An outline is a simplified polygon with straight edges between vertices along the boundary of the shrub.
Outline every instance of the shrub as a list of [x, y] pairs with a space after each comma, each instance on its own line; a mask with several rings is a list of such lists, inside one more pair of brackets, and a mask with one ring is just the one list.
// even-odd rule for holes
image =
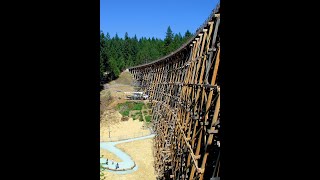
[[100, 165], [100, 180], [105, 180], [104, 174], [103, 171], [105, 170], [104, 166], [103, 168], [101, 162]]
[[129, 112], [133, 110], [140, 110], [140, 112], [139, 112], [134, 115], [131, 115], [134, 117], [136, 115], [142, 115], [142, 114], [141, 110], [144, 104], [144, 103], [131, 102], [127, 101], [125, 103], [119, 104], [117, 105], [117, 109], [120, 113], [121, 114], [124, 116], [129, 116]]
[[131, 112], [129, 110], [125, 110], [121, 112], [120, 113], [124, 116], [129, 116], [129, 112]]
[[131, 110], [142, 110], [142, 108], [144, 105], [144, 103], [134, 103], [133, 109]]
[[150, 122], [151, 120], [151, 116], [145, 116], [146, 122]]

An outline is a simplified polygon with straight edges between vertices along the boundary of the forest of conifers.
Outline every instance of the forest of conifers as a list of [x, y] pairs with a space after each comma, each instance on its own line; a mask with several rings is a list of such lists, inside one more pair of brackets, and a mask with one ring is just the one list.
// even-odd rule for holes
[[112, 80], [116, 79], [122, 71], [129, 67], [134, 66], [146, 63], [155, 60], [172, 52], [179, 48], [182, 44], [189, 40], [193, 35], [187, 30], [183, 36], [180, 33], [174, 34], [169, 26], [167, 30], [165, 39], [164, 40], [152, 37], [153, 38], [148, 38], [142, 37], [139, 39], [137, 39], [136, 35], [133, 37], [129, 37], [128, 33], [125, 33], [124, 39], [120, 38], [117, 34], [111, 38], [109, 33], [104, 34], [101, 30], [100, 35], [100, 83], [101, 85]]

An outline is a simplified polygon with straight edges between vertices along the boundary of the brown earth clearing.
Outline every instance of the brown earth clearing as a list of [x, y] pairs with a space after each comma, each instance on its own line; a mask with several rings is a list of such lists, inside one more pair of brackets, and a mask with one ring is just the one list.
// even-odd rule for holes
[[[105, 85], [106, 89], [102, 90], [100, 94], [100, 141], [110, 141], [110, 139], [114, 140], [144, 136], [150, 134], [150, 130], [146, 127], [151, 125], [145, 122], [145, 117], [143, 116], [144, 121], [134, 120], [130, 117], [123, 118], [117, 109], [117, 105], [120, 103], [124, 103], [129, 100], [126, 99], [127, 94], [124, 92], [132, 92], [137, 90], [132, 84], [133, 80], [131, 74], [128, 72], [122, 72], [117, 80], [113, 81]], [[153, 152], [153, 138], [118, 144], [117, 147], [128, 154], [135, 162], [138, 167], [138, 170], [132, 173], [123, 175], [105, 171], [103, 172], [106, 179], [117, 179], [125, 180], [130, 179], [134, 180], [139, 179], [147, 179], [149, 180], [156, 179], [155, 173], [153, 165], [154, 161]], [[100, 155], [102, 155], [106, 158], [117, 161], [121, 161], [116, 155], [104, 149], [100, 149]], [[151, 109], [143, 109], [141, 114], [146, 115], [145, 111], [149, 112]], [[130, 111], [130, 115], [136, 111]], [[148, 101], [140, 101], [145, 103]], [[110, 132], [110, 138], [108, 137]]]

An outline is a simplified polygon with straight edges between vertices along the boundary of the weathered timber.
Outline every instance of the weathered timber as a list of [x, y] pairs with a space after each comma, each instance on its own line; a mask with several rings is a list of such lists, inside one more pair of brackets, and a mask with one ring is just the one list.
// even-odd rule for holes
[[154, 141], [155, 168], [157, 173], [157, 180], [170, 179], [200, 179], [198, 180], [219, 178], [220, 158], [220, 93], [219, 73], [220, 53], [220, 38], [219, 34], [220, 16], [219, 5], [212, 12], [208, 19], [197, 31], [194, 37], [175, 51], [164, 57], [152, 62], [129, 68], [134, 78], [138, 83], [142, 91], [149, 95], [149, 99], [152, 105], [152, 116], [153, 130], [156, 134]]

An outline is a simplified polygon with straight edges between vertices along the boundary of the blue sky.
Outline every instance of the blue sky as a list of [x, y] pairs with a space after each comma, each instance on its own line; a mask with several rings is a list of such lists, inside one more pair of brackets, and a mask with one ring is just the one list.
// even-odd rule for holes
[[105, 33], [109, 32], [110, 36], [113, 37], [117, 32], [119, 37], [124, 37], [125, 32], [128, 32], [129, 36], [132, 37], [136, 34], [138, 38], [143, 37], [147, 37], [164, 38], [167, 28], [169, 24], [174, 34], [180, 32], [183, 36], [187, 29], [188, 30], [193, 33], [196, 31], [209, 16], [211, 12], [216, 6], [218, 0], [100, 0], [100, 29]]

